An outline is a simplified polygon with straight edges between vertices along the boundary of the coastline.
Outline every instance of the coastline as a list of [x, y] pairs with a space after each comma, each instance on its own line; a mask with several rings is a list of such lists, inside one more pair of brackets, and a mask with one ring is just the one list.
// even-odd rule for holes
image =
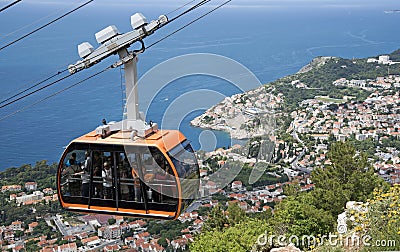
[[275, 96], [270, 93], [272, 89], [265, 85], [241, 94], [236, 94], [230, 97], [227, 97], [218, 104], [212, 107], [199, 116], [190, 121], [190, 126], [200, 128], [227, 132], [233, 139], [243, 140], [261, 136], [269, 135], [275, 128], [275, 110], [283, 101], [280, 95]]

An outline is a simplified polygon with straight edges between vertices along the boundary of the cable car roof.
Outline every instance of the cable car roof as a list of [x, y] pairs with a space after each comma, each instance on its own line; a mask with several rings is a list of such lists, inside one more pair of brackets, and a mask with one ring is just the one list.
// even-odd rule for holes
[[165, 151], [169, 151], [170, 150], [180, 143], [186, 140], [185, 136], [181, 132], [177, 130], [159, 130], [151, 135], [144, 138], [135, 137], [134, 140], [130, 140], [131, 132], [129, 131], [119, 131], [110, 135], [110, 136], [103, 138], [98, 134], [94, 131], [88, 133], [80, 137], [76, 138], [73, 142], [87, 143], [94, 144], [110, 144], [114, 145], [118, 144], [122, 145], [139, 146], [156, 146]]

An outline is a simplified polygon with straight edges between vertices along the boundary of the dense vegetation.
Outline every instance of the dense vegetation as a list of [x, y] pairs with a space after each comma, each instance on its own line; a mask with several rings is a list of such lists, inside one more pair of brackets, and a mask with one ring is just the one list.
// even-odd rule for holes
[[[46, 161], [38, 161], [35, 166], [27, 165], [23, 165], [17, 168], [9, 168], [2, 172], [0, 172], [0, 186], [7, 185], [21, 185], [23, 191], [27, 192], [24, 186], [26, 182], [30, 182], [35, 181], [38, 185], [38, 190], [49, 188], [56, 189], [56, 181], [57, 164], [48, 165]], [[0, 194], [0, 225], [9, 225], [13, 221], [19, 220], [27, 224], [37, 220], [37, 218], [49, 213], [55, 213], [63, 211], [58, 202], [52, 202], [36, 204], [34, 207], [31, 205], [27, 205], [17, 206], [15, 202], [9, 202], [9, 195], [15, 192], [5, 192]]]
[[[245, 163], [245, 164], [239, 161], [235, 161], [227, 160], [225, 164], [221, 168], [218, 164], [218, 160], [222, 160], [222, 157], [215, 156], [217, 157], [210, 158], [204, 161], [210, 168], [212, 172], [218, 171], [221, 175], [217, 178], [213, 178], [213, 181], [219, 184], [225, 183], [225, 179], [224, 174], [231, 177], [233, 172], [238, 171], [235, 179], [242, 182], [243, 186], [250, 188], [264, 186], [273, 184], [278, 183], [282, 183], [288, 181], [287, 175], [278, 171], [276, 167], [273, 167], [266, 163], [258, 163], [253, 166]], [[260, 175], [259, 179], [253, 183], [253, 182], [250, 178], [252, 173], [259, 173]], [[265, 172], [275, 172], [280, 177], [276, 177], [268, 174]]]
[[[312, 174], [312, 179], [315, 184], [315, 189], [310, 192], [301, 192], [299, 186], [294, 184], [285, 188], [285, 194], [290, 195], [277, 205], [272, 216], [265, 218], [259, 216], [247, 217], [240, 209], [230, 206], [226, 211], [221, 207], [214, 208], [210, 214], [210, 219], [205, 226], [205, 232], [199, 235], [191, 246], [191, 251], [232, 251], [248, 251], [255, 246], [258, 236], [266, 233], [276, 235], [284, 235], [288, 237], [294, 235], [298, 237], [314, 235], [315, 237], [335, 231], [337, 215], [343, 211], [347, 201], [365, 201], [373, 196], [374, 188], [385, 188], [389, 187], [373, 171], [364, 153], [356, 154], [356, 148], [349, 143], [338, 142], [331, 145], [328, 156], [333, 164], [323, 169], [317, 169]], [[270, 243], [256, 249], [260, 251], [268, 251]], [[305, 245], [302, 249], [308, 249]]]
[[400, 64], [390, 65], [384, 65], [376, 63], [367, 63], [367, 59], [354, 59], [354, 60], [339, 58], [333, 58], [328, 60], [327, 60], [325, 64], [319, 67], [315, 67], [310, 71], [303, 74], [299, 75], [299, 80], [304, 83], [313, 88], [322, 88], [326, 89], [332, 86], [332, 82], [340, 78], [345, 78], [349, 80], [353, 79], [358, 80], [363, 80], [372, 79], [374, 80], [378, 77], [387, 76], [389, 73], [395, 75], [400, 75]]
[[[375, 79], [389, 74], [400, 75], [400, 64], [388, 65], [384, 65], [376, 63], [367, 63], [367, 59], [353, 59], [333, 58], [325, 60], [318, 58], [314, 61], [321, 63], [311, 63], [312, 67], [309, 71], [295, 74], [282, 78], [266, 86], [266, 89], [271, 89], [275, 95], [282, 93], [285, 98], [285, 102], [282, 108], [285, 111], [291, 111], [295, 110], [300, 102], [307, 99], [311, 99], [317, 96], [328, 96], [332, 98], [336, 98], [341, 99], [345, 96], [350, 96], [355, 97], [357, 101], [362, 101], [367, 98], [370, 92], [362, 89], [349, 87], [335, 86], [331, 83], [341, 78], [360, 80]], [[308, 89], [302, 89], [294, 88], [291, 84], [295, 79], [307, 85]], [[390, 54], [390, 59], [394, 61], [400, 62], [400, 49]]]
[[158, 236], [160, 238], [159, 243], [161, 246], [168, 247], [165, 245], [167, 245], [166, 241], [167, 239], [171, 241], [177, 237], [182, 235], [181, 230], [185, 229], [193, 223], [188, 221], [183, 223], [178, 220], [173, 220], [175, 221], [151, 221], [148, 223], [147, 230], [150, 234], [154, 234]]
[[25, 183], [35, 181], [38, 185], [38, 189], [51, 188], [55, 189], [56, 183], [57, 164], [52, 164], [50, 165], [44, 160], [36, 163], [35, 166], [29, 165], [27, 164], [17, 168], [9, 168], [2, 172], [0, 172], [0, 186], [6, 185], [10, 185], [14, 184], [21, 185], [23, 189]]
[[[248, 165], [244, 165], [243, 169], [241, 169], [240, 173], [236, 176], [235, 180], [241, 181], [244, 187], [258, 187], [265, 186], [278, 183], [283, 183], [288, 181], [288, 178], [286, 174], [282, 173], [276, 172], [279, 173], [280, 177], [276, 177], [269, 175], [263, 171], [270, 172], [272, 168], [269, 165], [264, 163], [259, 163], [261, 164], [258, 164], [253, 167], [249, 167]], [[253, 183], [252, 184], [250, 178], [252, 173], [257, 172], [255, 171], [259, 170], [261, 174], [262, 174], [258, 180]]]

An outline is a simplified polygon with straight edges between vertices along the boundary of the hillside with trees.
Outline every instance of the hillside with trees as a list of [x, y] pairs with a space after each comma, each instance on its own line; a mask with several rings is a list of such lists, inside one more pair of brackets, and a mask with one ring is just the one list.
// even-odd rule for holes
[[[357, 201], [366, 202], [376, 196], [376, 188], [380, 188], [383, 195], [388, 189], [396, 203], [399, 198], [394, 196], [398, 189], [393, 189], [375, 174], [364, 153], [357, 153], [355, 147], [347, 142], [338, 142], [331, 145], [329, 156], [332, 164], [324, 169], [318, 169], [313, 172], [311, 177], [315, 184], [315, 189], [309, 192], [301, 192], [295, 183], [286, 187], [284, 192], [288, 196], [275, 207], [274, 214], [263, 213], [253, 216], [247, 216], [238, 206], [231, 205], [226, 209], [220, 206], [213, 209], [203, 231], [190, 246], [191, 251], [251, 251], [267, 251], [278, 244], [257, 246], [256, 242], [259, 236], [265, 233], [270, 235], [290, 237], [294, 235], [299, 237], [312, 235], [318, 237], [335, 232], [337, 216], [345, 210], [346, 202], [351, 201]], [[394, 216], [392, 209], [394, 206], [398, 207], [394, 201], [385, 200], [384, 204], [389, 204], [392, 208], [381, 206], [379, 210], [382, 214], [390, 219]], [[369, 230], [376, 233], [376, 237], [380, 237], [385, 231], [375, 227]], [[399, 224], [396, 218], [394, 219], [397, 226], [389, 230], [400, 232], [397, 228]], [[307, 250], [313, 247], [300, 246], [301, 249]], [[372, 209], [377, 209], [375, 205]], [[376, 214], [371, 212], [372, 216]]]
[[[283, 107], [281, 108], [285, 111], [293, 111], [301, 101], [314, 98], [316, 96], [328, 96], [332, 98], [336, 98], [341, 99], [345, 96], [349, 96], [356, 97], [356, 101], [362, 101], [366, 99], [371, 92], [361, 89], [352, 87], [336, 86], [332, 84], [335, 80], [342, 78], [358, 80], [376, 79], [378, 77], [387, 76], [388, 74], [395, 75], [400, 75], [400, 64], [395, 64], [391, 65], [385, 64], [380, 64], [373, 62], [367, 63], [367, 58], [353, 59], [347, 59], [335, 57], [317, 57], [306, 67], [306, 71], [299, 71], [298, 73], [284, 77], [266, 85], [266, 91], [272, 90], [275, 95], [282, 93], [286, 99]], [[390, 59], [395, 62], [400, 62], [400, 49], [389, 54]], [[305, 84], [309, 88], [296, 88], [290, 83], [293, 81], [298, 81]]]
[[23, 165], [17, 168], [15, 167], [6, 169], [5, 171], [0, 172], [0, 186], [6, 185], [15, 184], [23, 186], [26, 182], [30, 182], [35, 181], [38, 185], [38, 189], [51, 188], [55, 189], [55, 185], [57, 169], [57, 164], [47, 164], [47, 160], [39, 161], [33, 166], [29, 164]]
[[[29, 193], [24, 186], [26, 182], [36, 182], [38, 191], [47, 188], [56, 189], [56, 180], [57, 164], [49, 164], [44, 160], [36, 163], [34, 166], [30, 165], [23, 165], [17, 168], [9, 168], [4, 171], [0, 172], [0, 186], [7, 185], [21, 185], [22, 192]], [[0, 211], [1, 215], [0, 221], [0, 225], [9, 225], [12, 221], [19, 220], [28, 223], [35, 221], [37, 217], [45, 216], [45, 214], [52, 213], [64, 212], [57, 201], [55, 202], [50, 201], [47, 203], [36, 204], [34, 208], [30, 205], [22, 205], [17, 207], [16, 201], [9, 202], [9, 195], [15, 192], [12, 192], [7, 191], [0, 193]]]

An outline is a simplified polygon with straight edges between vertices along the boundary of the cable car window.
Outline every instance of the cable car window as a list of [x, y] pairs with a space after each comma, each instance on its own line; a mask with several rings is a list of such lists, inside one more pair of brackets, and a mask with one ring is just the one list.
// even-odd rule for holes
[[179, 175], [181, 184], [182, 205], [182, 209], [186, 208], [191, 202], [198, 194], [199, 186], [199, 169], [196, 157], [192, 148], [189, 141], [185, 141], [177, 146], [168, 153]]
[[194, 154], [194, 152], [189, 142], [190, 141], [184, 141], [183, 143], [177, 146], [168, 153], [178, 173], [180, 178], [187, 178], [191, 179], [198, 178], [198, 166], [196, 158]]
[[114, 168], [115, 166], [113, 152], [107, 151], [102, 151], [93, 147], [93, 165], [92, 184], [90, 192], [90, 198], [95, 200], [91, 200], [91, 205], [106, 205], [109, 204], [104, 202], [100, 200], [115, 200]]
[[[121, 211], [132, 214], [131, 209], [142, 211], [162, 211], [173, 212], [177, 211], [179, 196], [177, 181], [174, 174], [174, 167], [157, 147], [139, 147], [131, 148], [129, 153], [123, 146], [73, 143], [69, 146], [60, 162], [59, 171], [59, 189], [63, 207], [70, 209], [94, 211]], [[69, 204], [80, 204], [75, 206]]]
[[92, 163], [93, 163], [92, 167], [93, 167], [92, 181], [91, 198], [102, 198], [102, 192], [103, 188], [102, 183], [102, 176], [103, 162], [102, 155], [100, 151], [93, 151], [93, 159]]
[[134, 181], [132, 173], [132, 168], [124, 152], [117, 152], [116, 156], [118, 160], [117, 174], [119, 183], [118, 199], [124, 201], [133, 201], [134, 199]]
[[81, 174], [82, 186], [82, 191], [81, 195], [87, 199], [89, 198], [90, 185], [91, 175], [92, 166], [93, 162], [92, 163], [93, 156], [92, 158], [92, 153], [90, 150], [86, 150], [88, 151], [85, 151], [85, 159], [82, 163], [81, 166], [82, 170]]
[[103, 185], [103, 195], [104, 199], [114, 199], [114, 177], [113, 172], [114, 168], [113, 163], [105, 161], [103, 165], [102, 175]]
[[132, 150], [129, 150], [126, 154], [126, 160], [127, 158], [129, 168], [128, 169], [128, 178], [131, 178], [133, 186], [133, 191], [131, 194], [133, 198], [133, 200], [137, 202], [143, 202], [142, 191], [141, 187], [142, 188], [140, 176], [143, 176], [143, 174], [139, 172], [139, 158], [140, 158], [138, 154], [130, 152]]
[[178, 197], [176, 179], [174, 175], [173, 170], [165, 157], [160, 150], [154, 148], [150, 148], [151, 153], [154, 160], [153, 163], [153, 170], [154, 178], [150, 181], [149, 185], [152, 189], [154, 193], [153, 200], [160, 203], [176, 203], [176, 200]]
[[71, 149], [66, 155], [62, 166], [61, 173], [61, 191], [62, 195], [67, 196], [73, 196], [71, 197], [81, 196], [82, 181], [81, 176], [81, 165], [85, 160], [85, 150]]

